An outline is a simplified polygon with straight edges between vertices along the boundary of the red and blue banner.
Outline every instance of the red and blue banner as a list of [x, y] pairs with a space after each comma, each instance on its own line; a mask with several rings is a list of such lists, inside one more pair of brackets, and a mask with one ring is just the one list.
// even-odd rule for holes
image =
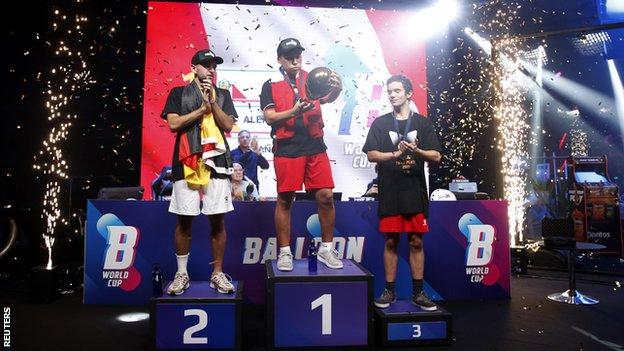
[[[146, 304], [152, 294], [151, 272], [154, 264], [159, 263], [165, 279], [171, 279], [176, 269], [173, 240], [176, 216], [167, 212], [168, 202], [147, 201], [90, 200], [88, 204], [88, 215], [85, 248], [84, 303], [89, 304]], [[431, 203], [430, 230], [424, 237], [426, 259], [425, 270], [425, 289], [435, 300], [458, 299], [497, 299], [510, 297], [510, 256], [506, 201], [435, 201]], [[234, 278], [245, 282], [245, 299], [254, 303], [264, 303], [266, 272], [264, 264], [267, 259], [275, 259], [277, 255], [274, 220], [275, 202], [241, 202], [235, 204], [235, 211], [226, 215], [227, 242], [223, 268]], [[380, 293], [384, 284], [383, 253], [384, 237], [378, 231], [377, 202], [336, 202], [336, 221], [334, 241], [339, 256], [344, 259], [352, 259], [360, 263], [374, 275], [375, 296]], [[316, 202], [298, 201], [293, 204], [291, 246], [296, 259], [305, 259], [309, 240], [321, 241]], [[188, 271], [192, 280], [208, 280], [211, 273], [210, 226], [206, 215], [195, 218]], [[399, 297], [406, 298], [411, 295], [411, 279], [406, 238], [402, 236], [399, 251], [397, 286]]]

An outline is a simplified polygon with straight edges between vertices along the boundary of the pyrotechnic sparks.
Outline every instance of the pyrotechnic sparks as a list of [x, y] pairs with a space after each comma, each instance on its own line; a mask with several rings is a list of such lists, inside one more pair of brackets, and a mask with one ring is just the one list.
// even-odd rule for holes
[[[453, 56], [463, 53], [456, 62], [449, 62], [443, 68], [457, 72], [448, 84], [449, 89], [441, 92], [439, 97], [430, 96], [432, 101], [450, 102], [448, 111], [442, 112], [436, 116], [446, 152], [442, 171], [438, 173], [440, 182], [445, 185], [453, 178], [466, 172], [481, 184], [490, 173], [484, 168], [473, 169], [472, 165], [480, 162], [475, 156], [485, 159], [491, 157], [494, 162], [494, 146], [500, 150], [503, 182], [503, 197], [509, 202], [509, 232], [513, 246], [522, 234], [524, 215], [527, 152], [528, 116], [522, 105], [525, 88], [522, 80], [517, 79], [521, 74], [514, 60], [518, 50], [509, 42], [500, 39], [510, 32], [510, 24], [515, 18], [518, 9], [514, 7], [501, 8], [496, 2], [473, 5], [473, 17], [479, 13], [489, 13], [485, 22], [478, 23], [476, 31], [467, 26], [463, 31], [467, 39], [458, 38], [452, 49]], [[494, 119], [497, 123], [497, 134], [486, 134]], [[495, 180], [483, 190], [496, 194]], [[499, 38], [497, 46], [492, 49], [492, 37]], [[493, 138], [489, 143], [481, 141], [484, 137]], [[491, 146], [485, 149], [485, 145]]]
[[[479, 30], [491, 33], [495, 36], [494, 44], [488, 41], [474, 31], [468, 28], [464, 31], [485, 51], [488, 56], [492, 54], [493, 71], [484, 70], [480, 76], [482, 83], [492, 82], [494, 94], [490, 94], [494, 99], [495, 103], [491, 107], [495, 119], [498, 123], [498, 134], [494, 141], [501, 156], [501, 174], [503, 178], [503, 196], [508, 202], [508, 213], [510, 244], [513, 246], [522, 241], [523, 237], [527, 192], [527, 172], [529, 168], [528, 142], [531, 128], [529, 114], [524, 106], [529, 86], [525, 75], [520, 71], [519, 54], [523, 52], [516, 41], [509, 39], [512, 25], [517, 19], [518, 10], [522, 7], [513, 3], [500, 7], [498, 2], [490, 2], [479, 5], [473, 4], [473, 10], [490, 14], [487, 21], [479, 23]], [[478, 135], [482, 134], [480, 130], [473, 130]]]
[[68, 178], [69, 166], [64, 154], [64, 147], [67, 140], [72, 123], [78, 116], [72, 113], [71, 105], [74, 92], [79, 90], [92, 83], [86, 70], [87, 65], [78, 49], [83, 33], [80, 26], [88, 20], [83, 16], [76, 16], [73, 21], [66, 15], [57, 9], [53, 11], [52, 31], [63, 40], [57, 40], [56, 47], [50, 49], [58, 59], [58, 65], [54, 65], [48, 71], [43, 73], [46, 78], [45, 103], [49, 131], [46, 137], [42, 142], [42, 147], [39, 152], [34, 158], [33, 168], [42, 174], [46, 180], [43, 202], [42, 215], [45, 225], [43, 237], [48, 254], [46, 269], [52, 269], [52, 251], [59, 226], [67, 226], [69, 217], [63, 214], [59, 203], [64, 183]]
[[[499, 66], [499, 85], [497, 89], [497, 96], [500, 103], [496, 111], [495, 117], [499, 123], [499, 133], [498, 148], [501, 152], [502, 172], [505, 198], [508, 202], [509, 232], [512, 247], [518, 241], [522, 241], [525, 212], [528, 160], [528, 137], [530, 129], [529, 118], [527, 112], [523, 107], [526, 91], [519, 78], [523, 75], [518, 69], [518, 65], [508, 65], [501, 62]], [[496, 47], [501, 57], [514, 57], [518, 51], [514, 42], [510, 40], [501, 40]]]
[[522, 241], [525, 213], [528, 158], [528, 147], [527, 143], [530, 127], [527, 111], [523, 107], [524, 98], [526, 90], [522, 82], [522, 74], [519, 70], [519, 64], [516, 60], [519, 50], [518, 43], [506, 37], [510, 31], [510, 27], [517, 14], [519, 7], [510, 6], [497, 10], [488, 22], [480, 24], [481, 28], [498, 33], [499, 37], [494, 46], [497, 68], [494, 73], [495, 86], [494, 91], [498, 104], [495, 108], [494, 116], [498, 123], [497, 147], [501, 155], [501, 172], [503, 179], [503, 189], [504, 197], [508, 202], [508, 213], [510, 244], [513, 246]]

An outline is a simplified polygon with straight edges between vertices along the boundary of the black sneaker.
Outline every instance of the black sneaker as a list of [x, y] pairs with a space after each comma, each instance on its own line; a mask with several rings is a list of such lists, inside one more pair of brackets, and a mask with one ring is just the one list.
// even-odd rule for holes
[[394, 291], [391, 291], [387, 289], [384, 289], [384, 290], [380, 297], [375, 300], [374, 303], [376, 307], [381, 308], [386, 308], [390, 306], [390, 304], [396, 302], [396, 295]]
[[426, 311], [433, 311], [437, 310], [437, 305], [429, 299], [429, 298], [422, 290], [421, 292], [414, 296], [413, 295], [412, 301], [413, 303], [422, 309]]

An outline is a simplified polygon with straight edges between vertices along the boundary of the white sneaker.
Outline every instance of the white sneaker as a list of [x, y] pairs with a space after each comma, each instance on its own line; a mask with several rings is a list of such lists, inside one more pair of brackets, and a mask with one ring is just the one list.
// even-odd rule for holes
[[283, 271], [292, 271], [293, 269], [293, 257], [292, 253], [286, 252], [280, 252], [278, 256], [277, 265], [278, 270]]
[[321, 248], [318, 252], [317, 257], [318, 261], [322, 262], [328, 267], [334, 269], [342, 269], [343, 265], [342, 261], [338, 258], [338, 254], [336, 250], [328, 250]]
[[230, 294], [235, 292], [235, 288], [231, 282], [232, 280], [230, 276], [222, 272], [214, 272], [211, 277], [210, 281], [210, 287], [216, 289], [219, 293], [226, 294]]
[[169, 285], [167, 289], [167, 294], [172, 295], [181, 295], [185, 290], [189, 288], [190, 284], [190, 280], [188, 274], [184, 273], [176, 272], [174, 279]]

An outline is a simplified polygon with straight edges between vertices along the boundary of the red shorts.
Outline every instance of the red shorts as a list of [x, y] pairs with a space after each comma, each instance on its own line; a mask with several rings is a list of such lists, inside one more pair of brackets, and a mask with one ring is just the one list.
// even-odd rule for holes
[[277, 193], [292, 192], [302, 190], [302, 184], [305, 184], [305, 190], [311, 190], [329, 188], [334, 188], [334, 184], [329, 159], [326, 152], [322, 152], [317, 154], [297, 157], [284, 157], [278, 156], [274, 157], [274, 164], [277, 181]]
[[414, 215], [399, 215], [384, 217], [379, 221], [379, 230], [383, 233], [402, 233], [404, 232], [409, 233], [413, 232], [420, 233], [424, 233], [429, 231], [428, 222], [422, 213], [419, 213]]

